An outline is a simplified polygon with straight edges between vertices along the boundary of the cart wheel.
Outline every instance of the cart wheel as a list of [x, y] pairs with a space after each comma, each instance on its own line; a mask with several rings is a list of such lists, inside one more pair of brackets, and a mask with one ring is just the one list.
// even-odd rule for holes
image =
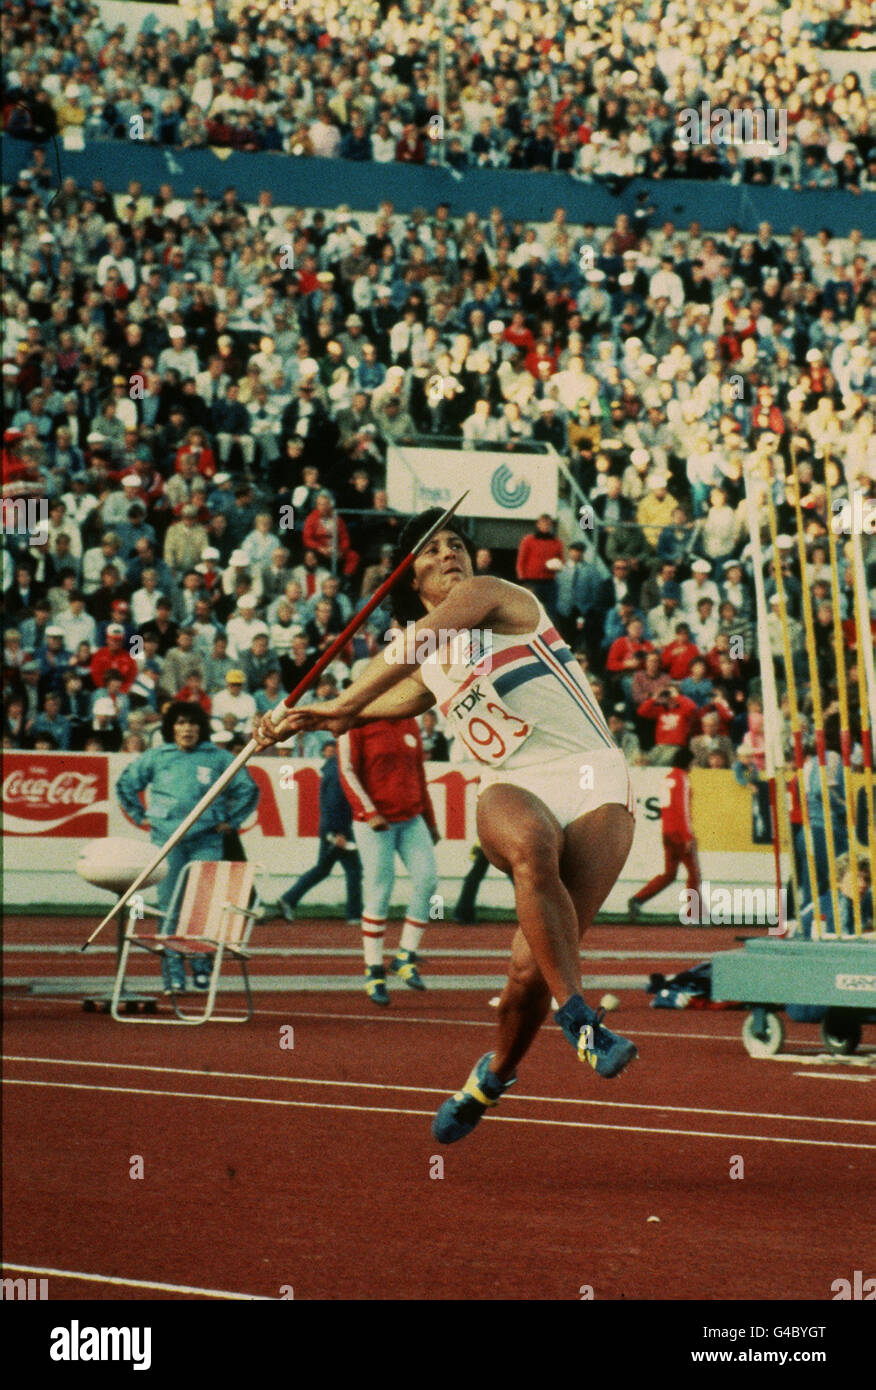
[[849, 1055], [855, 1052], [861, 1040], [862, 1032], [860, 1023], [850, 1012], [840, 1009], [829, 1009], [821, 1025], [821, 1034], [823, 1042], [831, 1053], [837, 1055]]
[[84, 999], [82, 1005], [83, 1012], [91, 1013], [95, 1012], [96, 1007], [94, 999]]
[[749, 1014], [743, 1023], [742, 1036], [744, 1047], [751, 1057], [760, 1058], [775, 1055], [781, 1049], [784, 1039], [784, 1030], [782, 1022], [778, 1015], [771, 1011], [765, 1011], [763, 1028], [764, 1036], [760, 1037], [756, 1034], [755, 1014]]
[[144, 1008], [145, 1013], [153, 1015], [157, 1013], [157, 1000], [151, 999], [145, 1003]]

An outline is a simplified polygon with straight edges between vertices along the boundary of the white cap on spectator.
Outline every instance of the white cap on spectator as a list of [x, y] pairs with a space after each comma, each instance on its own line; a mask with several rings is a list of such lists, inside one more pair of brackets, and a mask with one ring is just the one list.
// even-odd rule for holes
[[650, 460], [650, 455], [648, 451], [644, 449], [634, 449], [631, 454], [631, 462], [636, 466], [647, 464]]
[[106, 631], [107, 636], [113, 635], [114, 636], [124, 636], [125, 628], [120, 624], [116, 623], [112, 623], [107, 626]]
[[233, 734], [227, 730], [221, 730], [211, 736], [211, 742], [220, 746], [230, 743], [233, 738]]
[[255, 596], [249, 593], [245, 593], [238, 601], [238, 606], [242, 609], [255, 609], [257, 602]]
[[231, 567], [249, 567], [249, 556], [246, 552], [239, 548], [233, 551], [230, 556], [229, 563]]
[[74, 82], [69, 82], [64, 90], [64, 95], [68, 97], [76, 97], [80, 95], [80, 88], [78, 84]]
[[203, 548], [201, 558], [204, 560], [214, 560], [220, 558], [220, 553], [218, 549], [210, 546]]
[[93, 713], [95, 717], [107, 716], [114, 717], [116, 714], [116, 707], [112, 699], [105, 697], [101, 697], [95, 703], [93, 709]]
[[91, 431], [86, 438], [86, 443], [96, 444], [105, 442], [106, 437], [101, 433], [97, 431]]
[[185, 337], [185, 328], [181, 325], [171, 325], [168, 331], [170, 338], [180, 338]]
[[164, 296], [158, 303], [157, 307], [159, 312], [166, 314], [172, 313], [176, 311], [178, 306], [176, 300], [171, 296]]
[[306, 358], [301, 361], [299, 365], [299, 373], [300, 379], [305, 380], [310, 378], [318, 374], [318, 362], [312, 358]]
[[64, 637], [64, 630], [60, 627], [52, 625], [47, 627], [44, 634], [48, 637]]
[[711, 574], [711, 566], [708, 561], [701, 559], [696, 559], [691, 566], [693, 573], [702, 573]]
[[823, 354], [818, 348], [810, 348], [806, 354], [806, 361], [812, 363], [823, 361]]
[[794, 540], [790, 535], [784, 534], [779, 534], [776, 539], [776, 543], [779, 549], [788, 550], [793, 548], [794, 544]]
[[632, 285], [635, 281], [635, 276], [630, 272], [623, 272], [618, 278], [618, 284], [625, 287]]
[[546, 413], [551, 410], [556, 409], [557, 403], [555, 400], [546, 397], [540, 400], [538, 404], [538, 408], [542, 413]]
[[232, 476], [228, 473], [221, 472], [214, 474], [213, 483], [217, 486], [221, 485], [230, 481]]
[[600, 283], [606, 279], [604, 272], [597, 269], [586, 272], [585, 279], [590, 283], [595, 284]]
[[141, 480], [137, 474], [128, 473], [121, 478], [121, 486], [124, 488], [139, 488], [141, 484]]
[[503, 321], [496, 319], [489, 321], [487, 327], [487, 331], [492, 334], [497, 333], [503, 333], [505, 329]]

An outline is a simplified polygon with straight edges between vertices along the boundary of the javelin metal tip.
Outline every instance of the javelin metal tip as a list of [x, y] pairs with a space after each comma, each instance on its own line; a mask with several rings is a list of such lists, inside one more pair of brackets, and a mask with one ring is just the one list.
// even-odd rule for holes
[[418, 555], [434, 536], [442, 530], [453, 516], [469, 494], [470, 489], [466, 489], [460, 496], [441, 516], [415, 546], [411, 554], [412, 558]]

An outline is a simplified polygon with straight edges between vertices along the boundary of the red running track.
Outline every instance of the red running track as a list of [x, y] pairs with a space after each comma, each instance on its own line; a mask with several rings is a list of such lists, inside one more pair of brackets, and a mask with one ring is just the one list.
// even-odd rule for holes
[[[80, 1011], [78, 1000], [6, 995], [4, 1103], [4, 1260], [7, 1270], [48, 1271], [50, 1299], [245, 1297], [312, 1299], [578, 1299], [586, 1284], [598, 1299], [830, 1299], [832, 1281], [864, 1268], [874, 1240], [867, 1208], [876, 1172], [875, 1055], [867, 1046], [853, 1062], [818, 1062], [815, 1030], [790, 1024], [783, 1059], [749, 1060], [740, 1041], [742, 1013], [653, 1012], [641, 990], [625, 991], [613, 1022], [639, 1044], [640, 1061], [611, 1083], [579, 1065], [558, 1029], [547, 1025], [526, 1061], [519, 1084], [466, 1141], [442, 1150], [430, 1136], [431, 1115], [491, 1042], [494, 1016], [485, 995], [432, 988], [423, 995], [396, 988], [386, 1012], [348, 994], [259, 995], [252, 1025], [195, 1029], [124, 1026]], [[590, 949], [651, 950], [654, 959], [622, 963], [638, 974], [681, 968], [656, 952], [690, 948], [689, 959], [732, 942], [732, 935], [604, 927], [587, 938]], [[433, 930], [432, 944], [507, 944], [510, 928]], [[276, 937], [285, 944], [350, 944], [349, 930], [303, 924]], [[39, 924], [44, 941], [82, 940], [84, 922]], [[454, 972], [500, 973], [500, 961], [469, 958]], [[621, 962], [600, 959], [584, 969], [617, 975]], [[42, 974], [58, 975], [58, 958], [38, 957]], [[6, 943], [36, 938], [11, 922]], [[79, 957], [76, 968], [93, 973], [100, 957]], [[282, 1027], [292, 1024], [294, 1049], [281, 1048]], [[143, 1179], [131, 1178], [133, 1155], [143, 1157]], [[13, 953], [6, 973], [21, 974]]]

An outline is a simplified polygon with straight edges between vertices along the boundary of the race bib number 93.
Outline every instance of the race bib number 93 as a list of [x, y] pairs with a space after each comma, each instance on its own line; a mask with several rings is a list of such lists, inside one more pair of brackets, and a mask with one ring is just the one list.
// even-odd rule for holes
[[508, 708], [487, 676], [474, 673], [442, 709], [454, 735], [458, 736], [475, 759], [489, 766], [499, 766], [524, 743], [533, 731], [532, 727]]

